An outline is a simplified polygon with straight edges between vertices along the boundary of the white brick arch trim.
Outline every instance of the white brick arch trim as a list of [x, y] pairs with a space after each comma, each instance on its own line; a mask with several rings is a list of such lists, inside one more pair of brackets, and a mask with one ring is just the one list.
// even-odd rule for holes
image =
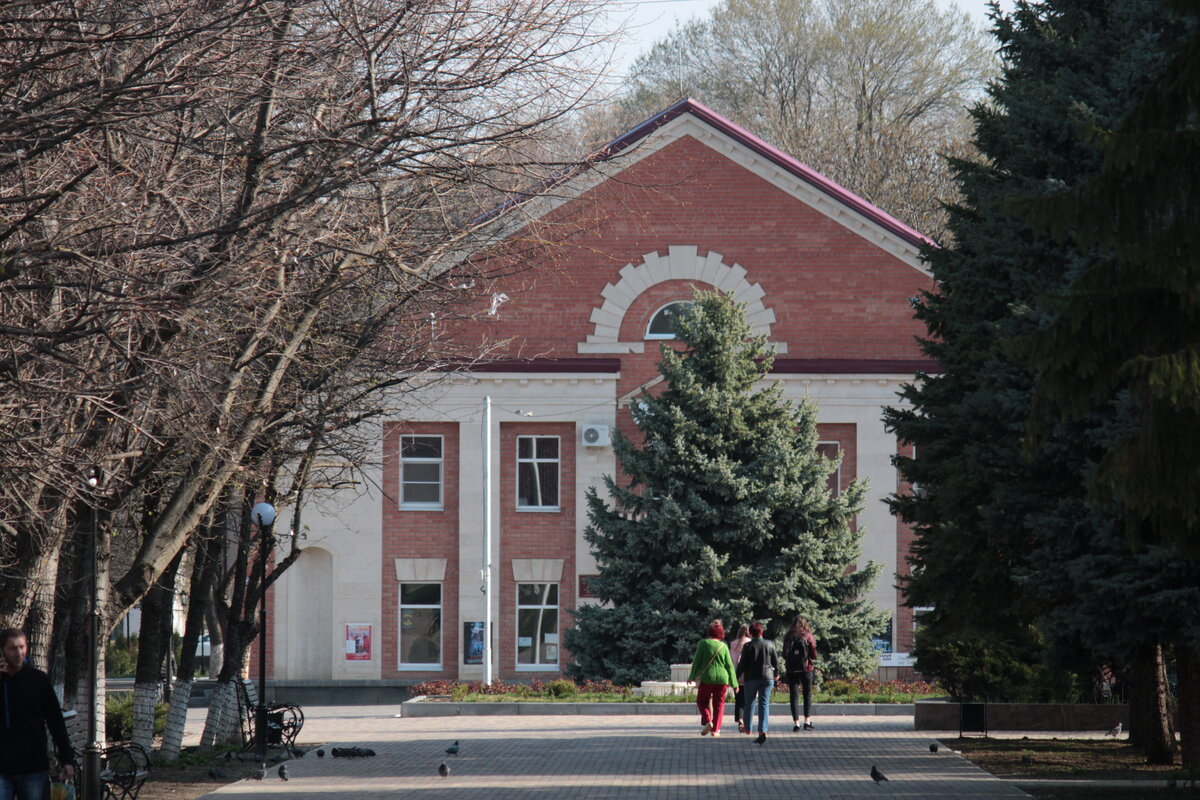
[[[753, 334], [770, 336], [770, 329], [775, 320], [774, 311], [763, 303], [764, 291], [758, 283], [752, 284], [746, 279], [746, 270], [740, 264], [726, 265], [722, 255], [711, 251], [704, 257], [699, 256], [695, 245], [671, 245], [665, 257], [653, 251], [644, 255], [640, 265], [629, 262], [619, 272], [620, 280], [607, 284], [601, 293], [605, 302], [591, 310], [590, 320], [593, 324], [593, 332], [577, 346], [580, 353], [621, 353], [644, 352], [644, 341], [619, 342], [619, 332], [625, 315], [634, 300], [650, 287], [671, 280], [691, 280], [710, 285], [746, 305], [746, 318]], [[776, 353], [786, 353], [786, 343], [774, 343]]]

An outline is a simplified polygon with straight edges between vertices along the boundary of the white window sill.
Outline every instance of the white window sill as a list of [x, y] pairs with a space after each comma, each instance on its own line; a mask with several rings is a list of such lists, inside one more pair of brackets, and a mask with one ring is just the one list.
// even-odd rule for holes
[[515, 669], [519, 672], [560, 672], [560, 666], [557, 664], [518, 664]]
[[438, 663], [436, 664], [400, 664], [395, 668], [399, 671], [410, 671], [437, 672], [444, 670], [442, 664]]
[[432, 505], [403, 504], [398, 506], [398, 509], [402, 511], [444, 511], [444, 505], [440, 504]]
[[521, 512], [546, 513], [557, 513], [561, 511], [561, 506], [550, 507], [528, 506], [521, 506], [517, 505], [516, 511]]

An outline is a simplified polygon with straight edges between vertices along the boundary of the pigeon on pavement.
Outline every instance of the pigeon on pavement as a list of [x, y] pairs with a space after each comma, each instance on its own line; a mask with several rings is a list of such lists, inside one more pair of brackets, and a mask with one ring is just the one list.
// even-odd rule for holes
[[1114, 737], [1119, 737], [1122, 731], [1122, 723], [1118, 722], [1113, 728], [1108, 731], [1106, 735]]
[[214, 766], [208, 770], [208, 776], [212, 779], [216, 780], [225, 778], [226, 776], [224, 772], [218, 769]]
[[878, 783], [889, 780], [883, 773], [879, 771], [875, 765], [872, 765], [870, 773], [871, 778], [878, 784]]
[[319, 749], [318, 748], [317, 753], [318, 758], [322, 758], [326, 755], [324, 749]]
[[289, 780], [287, 766], [286, 764], [281, 764], [277, 772], [278, 776], [285, 782]]
[[936, 742], [934, 742], [929, 744], [929, 751], [936, 754], [939, 749], [939, 744]]
[[254, 779], [257, 781], [262, 781], [265, 776], [265, 769], [260, 767], [254, 774]]
[[450, 769], [444, 761], [438, 766], [438, 772], [440, 776], [444, 778], [448, 777], [450, 773]]
[[459, 755], [460, 745], [457, 739], [452, 745], [446, 748], [445, 753], [449, 755]]

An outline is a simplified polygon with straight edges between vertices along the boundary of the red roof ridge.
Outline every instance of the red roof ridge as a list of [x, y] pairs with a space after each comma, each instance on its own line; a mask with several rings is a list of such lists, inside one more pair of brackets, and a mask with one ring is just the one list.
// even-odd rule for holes
[[915, 246], [937, 246], [933, 240], [832, 180], [826, 177], [694, 99], [683, 98], [604, 145], [587, 158], [585, 163], [596, 163], [610, 159], [659, 128], [683, 114], [690, 114], [757, 153], [814, 188]]

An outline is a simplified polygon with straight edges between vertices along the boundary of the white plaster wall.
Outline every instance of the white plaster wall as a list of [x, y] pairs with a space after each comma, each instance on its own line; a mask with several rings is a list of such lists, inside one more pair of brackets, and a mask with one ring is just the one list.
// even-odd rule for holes
[[[381, 547], [381, 427], [374, 425], [375, 441], [379, 442], [357, 486], [334, 492], [314, 492], [301, 513], [301, 546], [319, 548], [329, 554], [328, 583], [318, 588], [311, 585], [304, 571], [291, 567], [276, 584], [275, 631], [275, 677], [279, 679], [335, 680], [380, 679]], [[372, 625], [372, 661], [348, 662], [344, 659], [345, 623], [368, 623]], [[311, 619], [308, 612], [321, 601], [328, 610], [328, 617]], [[324, 654], [325, 665], [315, 664], [313, 650]], [[290, 510], [281, 509], [280, 519], [290, 519]]]

